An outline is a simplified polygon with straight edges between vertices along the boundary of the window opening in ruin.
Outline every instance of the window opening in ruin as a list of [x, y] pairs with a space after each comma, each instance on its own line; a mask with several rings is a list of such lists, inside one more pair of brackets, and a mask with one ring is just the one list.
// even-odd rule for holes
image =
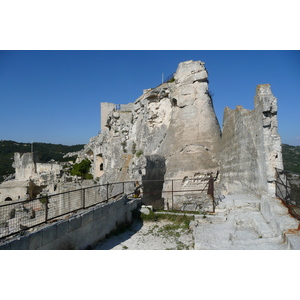
[[177, 101], [174, 97], [171, 101], [171, 105], [173, 106], [177, 106]]
[[4, 199], [6, 200], [4, 201], [12, 201], [12, 198], [8, 197]]
[[120, 110], [121, 109], [121, 105], [116, 105], [115, 108], [116, 110]]
[[100, 166], [100, 171], [104, 170], [103, 169], [103, 163], [101, 163]]

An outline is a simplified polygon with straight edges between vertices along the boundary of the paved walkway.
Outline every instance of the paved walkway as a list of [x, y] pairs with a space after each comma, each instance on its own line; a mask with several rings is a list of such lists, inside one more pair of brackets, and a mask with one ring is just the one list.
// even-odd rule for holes
[[265, 220], [260, 211], [260, 199], [253, 196], [241, 195], [228, 195], [217, 206], [215, 215], [199, 216], [195, 217], [194, 237], [195, 243], [195, 250], [284, 250], [289, 248], [283, 240], [281, 235], [272, 230]]

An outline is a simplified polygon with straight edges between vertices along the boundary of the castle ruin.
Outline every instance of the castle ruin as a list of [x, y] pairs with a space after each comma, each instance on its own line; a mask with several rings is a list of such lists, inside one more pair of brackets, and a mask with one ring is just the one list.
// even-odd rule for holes
[[[181, 180], [181, 187], [188, 183], [199, 182], [199, 178], [212, 174], [216, 180], [216, 188], [219, 194], [242, 193], [264, 193], [274, 196], [275, 167], [282, 168], [281, 140], [277, 130], [277, 100], [273, 95], [269, 84], [264, 84], [257, 86], [254, 101], [254, 110], [249, 110], [239, 106], [234, 110], [226, 107], [224, 113], [223, 128], [221, 129], [214, 111], [213, 102], [208, 86], [208, 74], [204, 63], [200, 61], [187, 61], [179, 64], [173, 80], [162, 84], [155, 88], [144, 90], [143, 94], [133, 103], [126, 105], [117, 105], [110, 103], [101, 103], [101, 133], [97, 136], [92, 138], [82, 151], [78, 153], [80, 158], [89, 158], [92, 162], [92, 172], [95, 179], [99, 179], [100, 183], [111, 182], [134, 181], [142, 182], [147, 179], [168, 179], [175, 178]], [[177, 201], [178, 205], [185, 201], [185, 196], [179, 195]], [[167, 190], [169, 184], [166, 180], [162, 189]], [[164, 202], [165, 207], [169, 200], [167, 195]]]

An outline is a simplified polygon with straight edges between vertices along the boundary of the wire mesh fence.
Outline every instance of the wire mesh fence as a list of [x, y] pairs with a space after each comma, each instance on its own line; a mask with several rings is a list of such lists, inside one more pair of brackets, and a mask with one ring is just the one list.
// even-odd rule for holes
[[276, 178], [275, 182], [276, 188], [276, 197], [282, 200], [289, 210], [290, 213], [296, 218], [300, 220], [300, 174], [295, 173], [288, 171], [275, 168]]
[[180, 179], [147, 180], [143, 181], [142, 188], [143, 203], [151, 205], [158, 209], [176, 210], [185, 211], [189, 210], [191, 211], [203, 208], [206, 210], [212, 210], [214, 213], [216, 203], [214, 197], [214, 179], [211, 174], [200, 174], [196, 177], [187, 177]]
[[212, 204], [214, 212], [215, 203], [213, 193], [213, 183], [214, 179], [210, 176], [195, 178], [152, 180], [144, 180], [140, 183], [136, 181], [120, 182], [93, 186], [51, 195], [45, 195], [36, 199], [17, 202], [5, 203], [0, 204], [0, 238], [4, 238], [42, 224], [54, 221], [58, 218], [82, 209], [88, 208], [99, 203], [105, 203], [112, 199], [116, 199], [123, 194], [131, 195], [134, 197], [141, 197], [144, 204], [150, 204], [159, 207], [175, 210], [188, 210], [189, 207], [199, 204], [199, 199], [205, 195], [203, 199]]
[[126, 191], [133, 191], [134, 186], [133, 182], [122, 183], [111, 183], [84, 188], [51, 195], [46, 195], [35, 199], [9, 203], [4, 203], [0, 204], [0, 238], [4, 238], [13, 234], [18, 233], [41, 224], [50, 222], [57, 218], [79, 210], [84, 209], [103, 202], [103, 203], [107, 202], [111, 199], [114, 199]]

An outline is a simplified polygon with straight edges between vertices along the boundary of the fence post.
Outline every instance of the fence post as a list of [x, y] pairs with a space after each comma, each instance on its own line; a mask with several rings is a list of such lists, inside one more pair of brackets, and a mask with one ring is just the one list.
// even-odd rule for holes
[[84, 210], [85, 206], [85, 189], [82, 189], [82, 207]]
[[212, 174], [209, 179], [208, 192], [206, 193], [212, 197], [213, 205], [213, 213], [215, 213], [215, 208], [214, 193], [214, 180], [212, 176]]
[[173, 185], [173, 178], [172, 181], [172, 211], [173, 209], [173, 205], [174, 201], [173, 194], [174, 196]]
[[107, 183], [106, 186], [107, 187], [106, 190], [106, 200], [108, 203], [109, 198], [109, 194], [108, 189], [109, 183]]
[[46, 199], [45, 204], [45, 223], [47, 223], [48, 217], [48, 196], [46, 196], [45, 199]]

